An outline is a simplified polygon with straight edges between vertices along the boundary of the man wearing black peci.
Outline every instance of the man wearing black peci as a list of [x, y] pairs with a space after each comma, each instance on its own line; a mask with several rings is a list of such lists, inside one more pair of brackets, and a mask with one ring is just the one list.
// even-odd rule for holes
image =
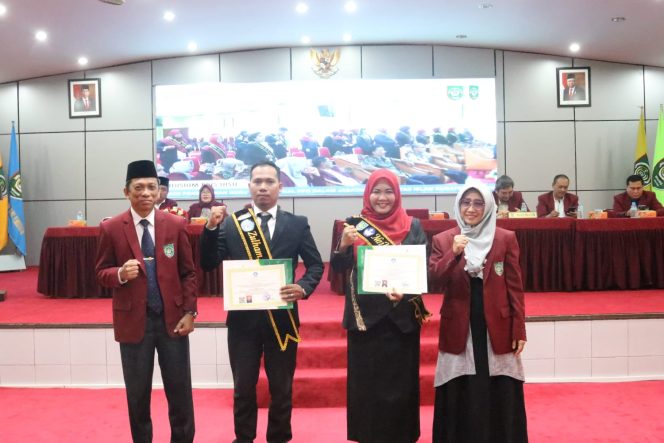
[[296, 364], [297, 342], [299, 342], [297, 300], [309, 298], [323, 275], [323, 263], [315, 243], [306, 217], [294, 215], [277, 207], [279, 194], [282, 187], [279, 168], [273, 162], [259, 162], [251, 167], [249, 189], [252, 199], [252, 206], [225, 217], [225, 207], [214, 207], [201, 238], [201, 265], [204, 270], [212, 270], [224, 260], [241, 260], [254, 259], [255, 248], [245, 247], [245, 235], [255, 232], [254, 238], [265, 238], [259, 248], [272, 258], [291, 259], [293, 272], [300, 256], [307, 271], [297, 282], [283, 286], [279, 291], [283, 300], [294, 303], [294, 309], [230, 311], [227, 318], [229, 355], [234, 382], [234, 407], [235, 443], [253, 442], [256, 437], [257, 414], [256, 385], [258, 380], [261, 357], [263, 353], [271, 396], [266, 437], [268, 443], [291, 441], [292, 384]]

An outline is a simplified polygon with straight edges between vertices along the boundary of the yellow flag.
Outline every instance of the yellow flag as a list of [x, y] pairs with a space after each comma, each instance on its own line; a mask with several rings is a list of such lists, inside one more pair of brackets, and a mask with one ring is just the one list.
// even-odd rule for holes
[[647, 151], [646, 131], [645, 130], [644, 111], [642, 107], [637, 137], [634, 166], [634, 174], [640, 175], [644, 181], [644, 190], [651, 190], [651, 179], [650, 168]]
[[8, 239], [8, 197], [7, 193], [8, 185], [3, 169], [2, 158], [0, 154], [0, 252], [6, 246]]

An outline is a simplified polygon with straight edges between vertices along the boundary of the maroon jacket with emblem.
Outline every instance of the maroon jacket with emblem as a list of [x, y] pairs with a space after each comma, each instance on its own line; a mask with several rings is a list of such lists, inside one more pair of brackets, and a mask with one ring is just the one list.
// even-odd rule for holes
[[[537, 213], [538, 218], [545, 217], [555, 209], [555, 205], [552, 191], [538, 196]], [[570, 193], [566, 193], [563, 199], [563, 203], [566, 214], [570, 207], [578, 207], [578, 197], [575, 195]]]
[[[507, 203], [509, 212], [513, 212], [520, 211], [522, 206], [525, 202], [522, 195], [520, 191], [513, 191], [512, 195]], [[493, 191], [493, 195], [495, 203], [497, 208], [500, 203], [496, 191]], [[526, 209], [529, 210], [527, 204], [526, 205]]]
[[[113, 288], [113, 323], [116, 341], [123, 343], [137, 343], [141, 341], [145, 333], [147, 297], [147, 279], [140, 244], [130, 210], [100, 223], [100, 234], [96, 260], [96, 275], [98, 283], [105, 287]], [[186, 311], [197, 311], [197, 282], [191, 247], [186, 230], [186, 220], [181, 217], [155, 210], [155, 253], [157, 277], [163, 301], [165, 323], [169, 335], [174, 336], [173, 330]], [[139, 260], [140, 272], [137, 278], [121, 285], [118, 278], [118, 269], [129, 259]]]
[[[487, 256], [483, 271], [483, 297], [485, 317], [492, 347], [496, 354], [505, 354], [513, 351], [512, 340], [526, 340], [524, 299], [519, 261], [519, 247], [514, 233], [497, 227], [493, 244]], [[429, 277], [442, 284], [444, 296], [444, 302], [442, 306], [439, 339], [439, 349], [444, 352], [458, 354], [464, 352], [470, 328], [470, 276], [464, 269], [466, 262], [463, 252], [455, 257], [452, 248], [454, 236], [461, 234], [458, 227], [435, 235], [432, 241], [432, 250], [429, 262]]]
[[[643, 205], [656, 212], [658, 216], [664, 216], [664, 208], [658, 200], [655, 193], [651, 191], [646, 191], [644, 190], [636, 205]], [[614, 196], [613, 211], [620, 216], [627, 216], [627, 212], [631, 209], [632, 198], [625, 192], [624, 192]]]

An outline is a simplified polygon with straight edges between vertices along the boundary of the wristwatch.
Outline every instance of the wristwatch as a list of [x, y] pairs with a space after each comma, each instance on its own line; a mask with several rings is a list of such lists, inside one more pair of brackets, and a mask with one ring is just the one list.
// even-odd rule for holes
[[187, 311], [184, 313], [189, 314], [195, 319], [198, 315], [198, 312], [196, 311]]

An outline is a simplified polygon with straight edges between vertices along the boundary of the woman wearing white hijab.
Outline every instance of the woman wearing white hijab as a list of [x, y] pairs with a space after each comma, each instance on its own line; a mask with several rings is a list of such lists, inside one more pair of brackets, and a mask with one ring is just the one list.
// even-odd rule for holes
[[495, 203], [490, 190], [476, 184], [464, 186], [458, 193], [455, 203], [455, 216], [458, 226], [433, 237], [429, 268], [430, 278], [440, 282], [444, 294], [439, 337], [439, 351], [434, 384], [436, 388], [433, 433], [433, 442], [524, 442], [528, 441], [523, 387], [524, 375], [520, 357], [526, 341], [524, 306], [518, 243], [513, 232], [496, 227]]

